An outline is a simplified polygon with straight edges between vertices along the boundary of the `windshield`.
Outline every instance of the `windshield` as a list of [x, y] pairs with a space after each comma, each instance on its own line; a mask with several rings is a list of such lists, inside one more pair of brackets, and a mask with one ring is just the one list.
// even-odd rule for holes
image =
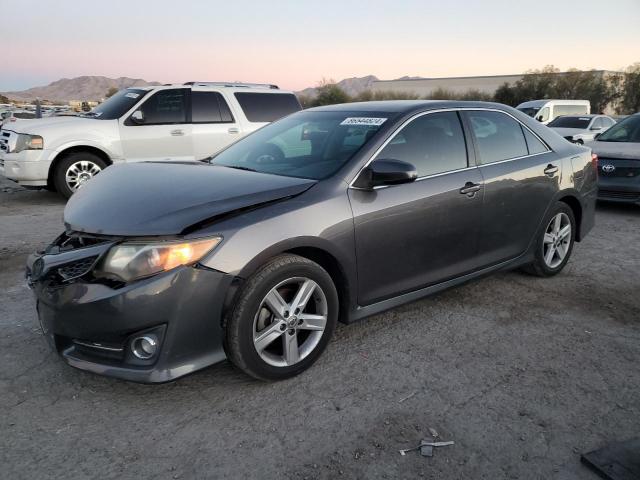
[[598, 141], [611, 142], [619, 142], [640, 143], [640, 115], [633, 115], [616, 124], [600, 135], [597, 139]]
[[540, 107], [520, 107], [522, 108], [518, 108], [518, 110], [530, 116], [531, 117], [535, 117], [536, 113], [540, 110]]
[[234, 144], [210, 159], [212, 164], [272, 174], [313, 179], [317, 180], [330, 176], [353, 157], [362, 146], [372, 138], [389, 117], [389, 113], [355, 112], [300, 112], [268, 125]]
[[550, 127], [567, 128], [586, 129], [592, 119], [588, 117], [581, 117], [563, 116], [555, 119], [546, 126]]
[[89, 112], [82, 115], [82, 116], [104, 120], [111, 120], [119, 118], [143, 98], [148, 92], [147, 90], [137, 89], [125, 89], [118, 92], [104, 102], [97, 106]]

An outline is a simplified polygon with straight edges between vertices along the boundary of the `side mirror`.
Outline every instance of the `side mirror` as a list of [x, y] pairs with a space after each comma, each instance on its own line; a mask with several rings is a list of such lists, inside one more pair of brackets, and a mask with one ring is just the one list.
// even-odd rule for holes
[[537, 116], [536, 119], [537, 121], [542, 122], [543, 122], [543, 116], [541, 115], [539, 116]]
[[141, 110], [137, 110], [132, 113], [131, 117], [130, 117], [133, 122], [137, 124], [143, 124], [144, 122], [144, 115], [142, 111]]
[[417, 177], [416, 167], [410, 163], [398, 160], [390, 159], [377, 159], [372, 162], [362, 171], [354, 184], [355, 187], [365, 189], [372, 189], [377, 186], [390, 185], [394, 185], [413, 182]]

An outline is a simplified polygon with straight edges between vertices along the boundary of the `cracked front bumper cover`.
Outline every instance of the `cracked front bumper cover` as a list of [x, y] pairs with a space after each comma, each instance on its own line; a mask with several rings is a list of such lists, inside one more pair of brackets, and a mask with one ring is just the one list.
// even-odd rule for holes
[[[224, 273], [201, 267], [182, 266], [167, 272], [117, 288], [81, 280], [54, 286], [44, 281], [30, 282], [36, 295], [39, 320], [47, 340], [69, 365], [100, 374], [143, 383], [156, 383], [170, 381], [225, 359], [223, 344], [222, 315], [223, 303], [233, 277]], [[151, 362], [137, 361], [130, 353], [130, 342], [138, 334], [150, 331], [159, 332], [160, 350]]]

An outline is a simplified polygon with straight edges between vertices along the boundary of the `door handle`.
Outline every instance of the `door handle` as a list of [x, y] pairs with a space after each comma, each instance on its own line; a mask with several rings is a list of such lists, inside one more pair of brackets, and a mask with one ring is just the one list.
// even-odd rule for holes
[[184, 131], [181, 129], [176, 129], [174, 130], [173, 130], [169, 133], [173, 136], [182, 136], [184, 135]]
[[235, 127], [232, 127], [228, 129], [228, 133], [231, 134], [237, 134], [239, 133], [239, 129]]
[[559, 168], [556, 166], [552, 164], [550, 164], [545, 168], [544, 172], [546, 176], [552, 177], [558, 172]]
[[462, 194], [465, 194], [471, 197], [475, 196], [476, 192], [477, 192], [481, 189], [481, 185], [480, 184], [476, 184], [472, 182], [467, 182], [464, 187], [463, 187], [458, 191]]

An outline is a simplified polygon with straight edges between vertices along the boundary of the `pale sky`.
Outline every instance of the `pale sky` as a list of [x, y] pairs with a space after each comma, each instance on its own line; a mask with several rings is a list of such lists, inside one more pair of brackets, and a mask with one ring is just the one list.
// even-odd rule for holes
[[2, 31], [0, 43], [0, 91], [19, 90], [48, 83], [60, 78], [84, 75], [124, 76], [169, 82], [216, 80], [277, 83], [283, 88], [296, 90], [315, 85], [324, 78], [337, 79], [372, 74], [386, 80], [406, 75], [432, 77], [513, 74], [551, 64], [562, 69], [572, 68], [619, 69], [640, 61], [640, 0], [316, 0], [227, 1], [161, 0], [0, 0]]

